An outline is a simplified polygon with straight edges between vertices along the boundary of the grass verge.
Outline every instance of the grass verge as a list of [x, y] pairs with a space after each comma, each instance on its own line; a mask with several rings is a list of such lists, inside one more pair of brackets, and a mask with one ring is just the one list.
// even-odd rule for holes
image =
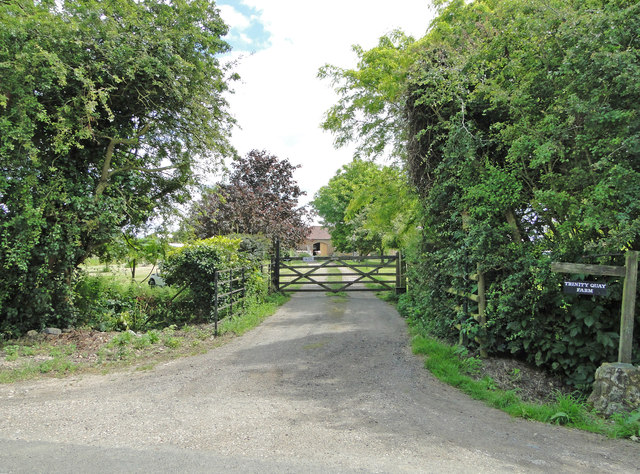
[[290, 296], [279, 293], [274, 293], [268, 297], [266, 301], [260, 304], [255, 304], [248, 307], [246, 311], [239, 315], [223, 320], [220, 329], [221, 334], [233, 333], [236, 337], [241, 335], [260, 324], [263, 320], [274, 313], [276, 309], [290, 299]]
[[492, 379], [488, 376], [476, 381], [472, 376], [483, 362], [475, 357], [467, 357], [465, 349], [445, 344], [412, 328], [412, 347], [414, 354], [425, 355], [425, 367], [438, 379], [457, 388], [473, 398], [484, 402], [488, 405], [506, 412], [512, 416], [541, 422], [567, 426], [605, 435], [612, 438], [629, 438], [635, 441], [640, 440], [640, 412], [615, 416], [608, 420], [602, 418], [590, 410], [583, 397], [576, 394], [556, 394], [555, 401], [545, 404], [538, 404], [521, 400], [515, 391], [505, 391], [496, 388]]

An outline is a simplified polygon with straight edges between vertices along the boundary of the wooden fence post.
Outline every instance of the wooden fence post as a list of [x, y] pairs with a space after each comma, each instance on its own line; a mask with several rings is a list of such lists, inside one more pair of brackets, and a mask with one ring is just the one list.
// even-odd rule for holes
[[398, 251], [397, 255], [396, 264], [396, 283], [395, 294], [398, 295], [403, 294], [407, 291], [406, 284], [406, 263], [404, 260], [402, 252]]
[[[486, 314], [485, 277], [483, 272], [481, 271], [480, 264], [477, 264], [477, 282], [478, 304], [478, 322], [484, 330], [486, 327]], [[488, 358], [486, 339], [484, 336], [483, 338], [479, 340], [480, 346], [480, 357], [484, 358]]]
[[274, 257], [271, 270], [272, 272], [272, 288], [274, 288], [276, 292], [280, 292], [279, 280], [280, 282], [280, 241], [276, 237], [274, 244]]
[[623, 290], [620, 329], [620, 336], [618, 362], [627, 363], [632, 363], [632, 354], [633, 336], [635, 312], [635, 303], [637, 288], [638, 256], [638, 251], [628, 251], [625, 257], [625, 276]]
[[214, 334], [216, 338], [218, 335], [218, 326], [219, 314], [218, 310], [219, 306], [218, 291], [218, 286], [219, 274], [217, 269], [214, 272]]

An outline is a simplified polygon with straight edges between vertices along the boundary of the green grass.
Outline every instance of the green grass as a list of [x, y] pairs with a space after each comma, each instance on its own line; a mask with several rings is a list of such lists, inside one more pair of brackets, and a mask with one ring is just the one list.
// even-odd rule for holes
[[[123, 263], [102, 264], [96, 259], [91, 259], [79, 267], [91, 276], [103, 276], [111, 278], [122, 283], [129, 283], [132, 281], [130, 268]], [[151, 265], [145, 264], [136, 266], [136, 271], [135, 282], [139, 283], [146, 279], [151, 272], [158, 272], [157, 266], [155, 268]]]
[[[50, 354], [46, 360], [38, 362], [30, 360], [26, 364], [21, 364], [14, 368], [7, 369], [0, 371], [0, 383], [9, 383], [36, 378], [44, 374], [59, 377], [65, 376], [73, 373], [78, 369], [78, 365], [68, 360], [67, 350], [59, 350], [59, 348], [53, 348], [48, 350]], [[27, 351], [20, 350], [19, 352], [36, 355], [46, 355], [47, 347], [41, 348], [37, 350], [32, 347]], [[5, 357], [9, 361], [17, 360], [17, 357]], [[68, 349], [75, 352], [75, 347]], [[5, 354], [7, 346], [4, 346]]]
[[[331, 282], [327, 286], [332, 289], [338, 289], [343, 286], [342, 279], [342, 273], [340, 268], [334, 267], [330, 267], [326, 269], [329, 274], [326, 278], [326, 282]], [[329, 295], [335, 294], [339, 294], [332, 292], [328, 292]], [[343, 293], [345, 292], [338, 292]]]
[[425, 367], [438, 379], [457, 388], [473, 398], [484, 402], [490, 406], [504, 411], [512, 416], [541, 422], [568, 426], [591, 432], [603, 434], [613, 438], [631, 438], [636, 439], [640, 437], [640, 412], [635, 412], [626, 416], [613, 417], [610, 421], [599, 417], [588, 408], [583, 397], [576, 394], [556, 394], [554, 401], [546, 404], [540, 404], [524, 401], [513, 391], [505, 391], [497, 389], [494, 382], [488, 377], [478, 380], [471, 376], [478, 370], [479, 359], [466, 357], [464, 351], [436, 340], [413, 329], [412, 349], [415, 354], [425, 355]]
[[258, 325], [265, 319], [270, 316], [283, 304], [291, 298], [289, 296], [277, 293], [268, 296], [264, 302], [259, 304], [251, 304], [246, 308], [244, 312], [222, 321], [220, 327], [220, 334], [231, 333], [239, 336]]

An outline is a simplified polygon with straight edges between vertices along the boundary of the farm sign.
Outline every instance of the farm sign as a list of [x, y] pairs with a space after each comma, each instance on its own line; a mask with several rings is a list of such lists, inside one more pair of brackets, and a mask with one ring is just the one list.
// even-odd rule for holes
[[563, 289], [564, 293], [571, 294], [580, 294], [587, 295], [606, 296], [607, 294], [607, 289], [605, 283], [601, 283], [582, 281], [564, 281]]

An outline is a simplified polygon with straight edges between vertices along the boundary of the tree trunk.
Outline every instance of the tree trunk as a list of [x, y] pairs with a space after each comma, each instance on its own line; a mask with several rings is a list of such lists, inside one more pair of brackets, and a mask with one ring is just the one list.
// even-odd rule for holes
[[513, 239], [517, 242], [522, 242], [522, 236], [518, 226], [516, 217], [514, 211], [509, 208], [505, 213], [506, 218], [510, 228]]

